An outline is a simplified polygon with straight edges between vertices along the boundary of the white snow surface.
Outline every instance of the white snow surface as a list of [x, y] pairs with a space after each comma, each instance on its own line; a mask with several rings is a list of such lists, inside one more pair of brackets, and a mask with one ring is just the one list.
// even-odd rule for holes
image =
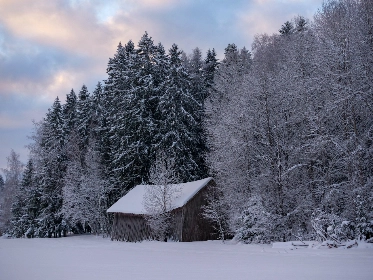
[[[146, 214], [143, 203], [144, 196], [147, 185], [137, 185], [124, 196], [121, 198], [108, 209], [107, 212], [115, 212], [135, 214]], [[179, 184], [171, 185], [180, 190], [180, 192], [173, 202], [173, 206], [171, 210], [181, 207], [184, 205], [200, 190], [213, 178], [209, 177], [201, 180]]]
[[60, 280], [64, 279], [99, 280], [110, 280], [127, 279], [140, 280], [144, 279], [181, 280], [231, 279], [276, 280], [320, 280], [324, 279], [333, 280], [368, 280], [373, 279], [373, 249], [356, 247], [352, 249], [326, 249], [304, 248], [291, 250], [286, 247], [282, 248], [274, 248], [270, 245], [246, 245], [238, 243], [228, 242], [224, 244], [219, 241], [193, 242], [189, 243], [147, 241], [140, 243], [131, 243], [112, 241], [108, 238], [97, 237], [92, 235], [85, 235], [51, 239], [10, 239], [0, 238], [0, 280]]

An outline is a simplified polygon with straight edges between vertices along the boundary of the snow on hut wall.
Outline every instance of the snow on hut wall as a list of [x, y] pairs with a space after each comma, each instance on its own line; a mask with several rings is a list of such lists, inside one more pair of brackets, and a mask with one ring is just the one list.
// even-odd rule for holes
[[[200, 180], [181, 184], [173, 185], [181, 191], [173, 204], [172, 211], [174, 218], [173, 228], [171, 236], [174, 240], [183, 241], [198, 241], [214, 239], [213, 228], [209, 222], [202, 217], [201, 212], [201, 206], [205, 204], [205, 194], [209, 186], [215, 183], [212, 178], [208, 178]], [[114, 214], [114, 218], [112, 232], [111, 236], [112, 240], [126, 241], [135, 242], [153, 238], [152, 232], [145, 219], [146, 212], [143, 205], [143, 199], [147, 185], [138, 185], [129, 192], [106, 211]]]

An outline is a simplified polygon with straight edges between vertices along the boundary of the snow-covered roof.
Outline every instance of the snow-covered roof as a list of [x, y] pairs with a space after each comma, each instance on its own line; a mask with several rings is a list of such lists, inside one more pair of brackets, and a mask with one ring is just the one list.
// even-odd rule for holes
[[[147, 185], [137, 185], [108, 209], [107, 212], [117, 212], [131, 214], [146, 214], [143, 203], [144, 196], [146, 189]], [[201, 180], [179, 184], [171, 185], [181, 191], [180, 192], [173, 202], [173, 206], [171, 210], [184, 206], [187, 202], [207, 184], [213, 178], [209, 177]]]

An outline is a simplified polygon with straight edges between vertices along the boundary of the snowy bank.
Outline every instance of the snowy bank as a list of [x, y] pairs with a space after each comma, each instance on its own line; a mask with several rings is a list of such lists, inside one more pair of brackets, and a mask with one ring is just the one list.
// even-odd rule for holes
[[307, 279], [311, 280], [315, 279], [362, 280], [372, 279], [373, 271], [373, 249], [359, 250], [355, 249], [347, 250], [288, 250], [284, 248], [274, 248], [270, 245], [223, 244], [217, 241], [183, 243], [169, 242], [147, 242], [137, 243], [115, 242], [100, 237], [90, 236], [71, 236], [71, 237], [51, 239], [0, 239], [0, 279], [9, 280], [26, 279], [30, 280], [51, 279], [55, 280], [70, 279], [110, 280], [125, 279], [189, 279], [260, 279], [264, 280], [283, 279], [290, 280]]

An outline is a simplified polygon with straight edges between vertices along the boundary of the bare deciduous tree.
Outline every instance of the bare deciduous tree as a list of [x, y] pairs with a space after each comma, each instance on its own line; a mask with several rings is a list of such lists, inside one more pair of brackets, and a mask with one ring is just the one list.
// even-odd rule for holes
[[174, 160], [166, 157], [165, 153], [160, 153], [157, 157], [155, 164], [151, 167], [149, 180], [153, 185], [147, 185], [143, 200], [144, 206], [147, 213], [146, 219], [155, 236], [157, 239], [167, 241], [172, 223], [173, 218], [171, 211], [174, 206], [174, 200], [179, 196], [181, 189], [176, 185], [177, 179], [174, 166], [175, 166]]

